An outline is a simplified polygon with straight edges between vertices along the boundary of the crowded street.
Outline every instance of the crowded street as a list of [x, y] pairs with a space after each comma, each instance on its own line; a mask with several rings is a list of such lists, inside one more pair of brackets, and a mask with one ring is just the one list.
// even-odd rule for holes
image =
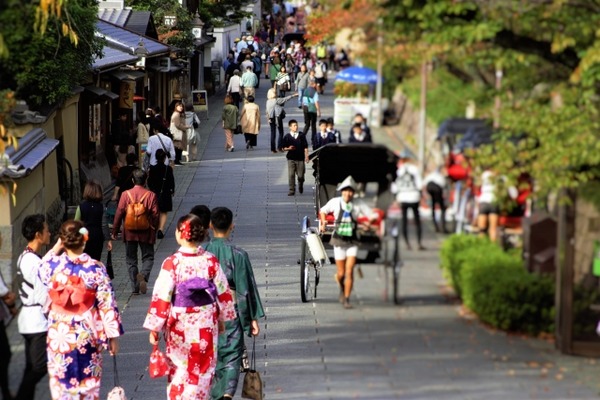
[[[224, 206], [233, 210], [235, 227], [231, 240], [249, 253], [267, 318], [258, 321], [262, 332], [256, 339], [256, 365], [263, 378], [265, 399], [586, 399], [597, 398], [600, 387], [596, 378], [600, 368], [593, 359], [560, 355], [549, 341], [521, 337], [489, 329], [463, 313], [460, 305], [447, 291], [439, 267], [439, 248], [444, 236], [435, 233], [427, 220], [424, 224], [424, 251], [402, 249], [403, 266], [400, 276], [401, 305], [395, 305], [389, 294], [389, 279], [382, 265], [365, 265], [361, 267], [363, 277], [356, 280], [352, 299], [354, 309], [344, 310], [338, 301], [333, 265], [326, 265], [322, 270], [317, 299], [306, 303], [300, 302], [300, 222], [305, 215], [315, 221], [312, 168], [308, 165], [305, 193], [288, 196], [285, 154], [270, 152], [269, 130], [264, 111], [268, 82], [263, 82], [256, 94], [256, 103], [261, 107], [262, 125], [256, 148], [246, 150], [242, 135], [235, 135], [235, 152], [225, 152], [221, 113], [225, 93], [221, 91], [210, 98], [208, 117], [201, 120], [200, 162], [189, 161], [175, 168], [177, 187], [164, 238], [156, 244], [156, 258], [147, 294], [132, 296], [125, 265], [125, 250], [122, 241], [114, 241], [113, 256], [115, 275], [113, 283], [125, 331], [120, 340], [120, 352], [117, 357], [120, 383], [129, 399], [159, 400], [165, 398], [166, 378], [152, 379], [147, 375], [150, 350], [147, 331], [141, 327], [147, 313], [152, 291], [162, 260], [177, 249], [174, 222], [198, 203], [211, 207]], [[7, 328], [13, 351], [9, 383], [14, 388], [20, 380], [24, 364], [22, 340], [14, 320]], [[385, 144], [395, 152], [403, 147], [402, 139], [389, 133], [388, 128], [373, 129], [374, 142]], [[101, 399], [113, 386], [111, 357], [105, 352]], [[333, 115], [333, 96], [328, 86], [321, 98], [321, 117]], [[296, 118], [303, 127], [302, 111], [290, 103], [286, 108], [286, 121]], [[49, 398], [47, 377], [37, 387], [37, 399]], [[345, 140], [349, 127], [339, 126]], [[252, 339], [246, 339], [247, 346], [252, 346]]]

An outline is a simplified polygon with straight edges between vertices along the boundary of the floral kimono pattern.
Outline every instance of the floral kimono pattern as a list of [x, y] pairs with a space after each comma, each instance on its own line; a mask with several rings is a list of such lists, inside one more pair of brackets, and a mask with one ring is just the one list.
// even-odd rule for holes
[[[164, 330], [166, 342], [166, 353], [172, 365], [168, 378], [167, 399], [208, 399], [217, 360], [218, 321], [227, 321], [235, 318], [234, 302], [225, 276], [220, 267], [216, 257], [202, 249], [182, 248], [173, 255], [165, 259], [155, 285], [147, 316], [143, 325], [147, 330], [158, 331]], [[194, 306], [177, 300], [178, 287], [187, 285], [198, 278], [212, 281], [216, 297], [214, 302], [207, 304]]]
[[103, 264], [91, 258], [85, 253], [72, 261], [65, 252], [59, 256], [50, 251], [43, 259], [39, 274], [41, 280], [49, 289], [50, 299], [47, 305], [49, 328], [47, 338], [48, 372], [52, 399], [68, 400], [73, 399], [99, 400], [102, 370], [102, 351], [108, 348], [108, 339], [118, 337], [124, 333], [112, 285]]

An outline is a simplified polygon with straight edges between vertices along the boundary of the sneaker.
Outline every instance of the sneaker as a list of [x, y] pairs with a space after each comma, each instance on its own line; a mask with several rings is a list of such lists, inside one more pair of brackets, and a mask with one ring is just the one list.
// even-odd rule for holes
[[159, 239], [163, 239], [164, 238], [164, 234], [162, 230], [158, 230], [157, 234], [157, 238]]
[[139, 284], [139, 292], [142, 294], [146, 294], [147, 290], [147, 283], [144, 277], [141, 273], [138, 273], [137, 276], [137, 280]]
[[246, 149], [250, 149], [251, 148], [250, 143], [249, 141], [246, 141]]
[[343, 305], [344, 309], [351, 309], [353, 308], [349, 301], [349, 298], [344, 298]]
[[229, 148], [229, 152], [234, 152], [234, 147], [233, 146]]

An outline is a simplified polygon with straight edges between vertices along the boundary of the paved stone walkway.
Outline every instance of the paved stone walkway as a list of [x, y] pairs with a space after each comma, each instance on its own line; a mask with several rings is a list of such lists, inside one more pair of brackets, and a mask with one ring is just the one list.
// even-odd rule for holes
[[[188, 212], [193, 205], [228, 206], [235, 214], [234, 241], [249, 252], [267, 315], [260, 323], [262, 332], [257, 340], [257, 364], [264, 381], [265, 399], [598, 399], [600, 366], [592, 359], [565, 356], [555, 352], [552, 343], [510, 335], [485, 328], [476, 321], [460, 316], [460, 306], [442, 295], [444, 284], [438, 265], [438, 253], [442, 237], [433, 233], [425, 220], [424, 251], [402, 251], [405, 264], [401, 273], [402, 305], [397, 306], [385, 298], [387, 282], [382, 266], [363, 265], [364, 279], [357, 278], [353, 297], [354, 309], [345, 311], [337, 301], [336, 285], [333, 280], [334, 266], [327, 266], [323, 271], [318, 300], [301, 304], [299, 283], [300, 221], [304, 215], [315, 216], [311, 186], [314, 182], [309, 172], [305, 194], [288, 197], [285, 155], [270, 153], [268, 126], [265, 117], [256, 149], [246, 151], [242, 136], [235, 136], [235, 152], [226, 154], [220, 119], [223, 92], [210, 99], [209, 119], [202, 121], [201, 161], [175, 168], [177, 188], [166, 236], [157, 246], [155, 267], [151, 277], [150, 290], [164, 258], [176, 249], [172, 219]], [[116, 276], [114, 282], [126, 332], [121, 341], [121, 352], [118, 357], [120, 379], [129, 399], [165, 399], [166, 379], [149, 379], [147, 368], [150, 349], [147, 332], [141, 328], [151, 295], [131, 296], [124, 263], [123, 243], [115, 243], [114, 256]], [[23, 348], [15, 323], [8, 328], [14, 354], [11, 369], [11, 386], [16, 390], [23, 367]], [[389, 130], [373, 129], [375, 140], [397, 150], [401, 143]], [[112, 363], [106, 354], [102, 391], [102, 399], [112, 386]], [[329, 91], [322, 98], [323, 116], [333, 115], [333, 97]], [[287, 119], [304, 120], [292, 100], [287, 107]], [[266, 96], [265, 80], [256, 96], [263, 115]], [[45, 379], [38, 387], [38, 399], [50, 398]]]

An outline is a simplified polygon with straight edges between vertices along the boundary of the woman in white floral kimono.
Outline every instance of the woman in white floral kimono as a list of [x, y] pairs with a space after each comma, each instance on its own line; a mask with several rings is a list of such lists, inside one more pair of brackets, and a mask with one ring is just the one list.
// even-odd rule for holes
[[196, 215], [189, 214], [180, 218], [177, 224], [176, 237], [180, 247], [176, 253], [166, 258], [156, 281], [149, 310], [143, 326], [150, 331], [149, 342], [154, 345], [159, 342], [159, 331], [164, 331], [166, 342], [166, 354], [172, 364], [168, 376], [167, 398], [172, 400], [179, 399], [193, 400], [209, 398], [211, 385], [217, 362], [218, 333], [224, 330], [224, 321], [236, 319], [233, 299], [226, 277], [221, 269], [217, 258], [199, 247], [207, 233]]
[[102, 351], [108, 348], [111, 355], [118, 353], [118, 337], [124, 333], [111, 281], [103, 264], [89, 257], [83, 250], [88, 237], [88, 233], [82, 222], [70, 220], [63, 223], [60, 229], [58, 241], [51, 251], [43, 258], [39, 274], [41, 281], [47, 286], [50, 300], [47, 306], [49, 327], [47, 338], [48, 370], [52, 399], [69, 400], [82, 399], [99, 400], [102, 370]]

